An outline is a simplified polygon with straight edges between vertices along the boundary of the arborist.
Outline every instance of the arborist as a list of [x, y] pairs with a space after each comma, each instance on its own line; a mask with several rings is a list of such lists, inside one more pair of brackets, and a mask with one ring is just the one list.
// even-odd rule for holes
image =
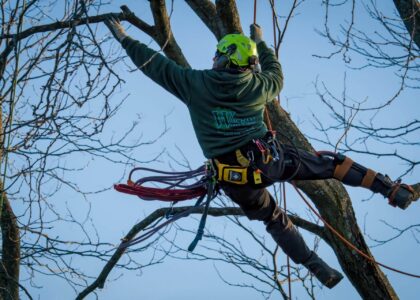
[[281, 66], [272, 50], [268, 48], [262, 37], [262, 29], [256, 24], [251, 25], [251, 39], [241, 34], [227, 34], [218, 43], [211, 70], [196, 70], [185, 68], [128, 36], [118, 20], [111, 17], [106, 23], [113, 35], [120, 43], [134, 63], [147, 76], [185, 103], [189, 111], [196, 135], [205, 157], [211, 160], [217, 172], [217, 178], [223, 190], [233, 201], [239, 205], [249, 219], [263, 221], [267, 230], [282, 249], [295, 263], [303, 265], [318, 278], [321, 283], [330, 288], [334, 287], [343, 277], [341, 273], [330, 267], [314, 252], [309, 249], [302, 237], [285, 213], [278, 206], [266, 188], [275, 182], [295, 180], [310, 180], [335, 178], [348, 185], [365, 187], [388, 198], [391, 204], [404, 209], [412, 202], [418, 199], [420, 194], [420, 183], [411, 186], [390, 180], [388, 176], [377, 173], [354, 162], [346, 156], [330, 152], [321, 152], [314, 154], [298, 149], [292, 145], [280, 144], [266, 126], [263, 119], [264, 108], [266, 104], [276, 98], [283, 86], [283, 75]]

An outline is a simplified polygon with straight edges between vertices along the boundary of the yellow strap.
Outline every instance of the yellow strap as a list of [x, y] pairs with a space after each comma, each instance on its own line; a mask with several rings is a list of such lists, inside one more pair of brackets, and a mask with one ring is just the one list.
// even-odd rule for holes
[[253, 172], [253, 175], [255, 184], [259, 184], [262, 183], [261, 172], [260, 174], [259, 170], [257, 170]]
[[239, 149], [235, 151], [236, 157], [237, 160], [239, 164], [243, 167], [248, 167], [250, 165], [250, 161], [242, 155], [241, 151]]
[[228, 166], [229, 165], [221, 164], [217, 159], [213, 159], [214, 164], [215, 163], [217, 171], [218, 178], [216, 179], [219, 181], [223, 181], [223, 170], [224, 166]]
[[345, 157], [344, 161], [340, 164], [337, 165], [334, 171], [333, 177], [341, 181], [345, 176], [347, 174], [353, 163], [353, 162], [350, 158], [346, 157]]

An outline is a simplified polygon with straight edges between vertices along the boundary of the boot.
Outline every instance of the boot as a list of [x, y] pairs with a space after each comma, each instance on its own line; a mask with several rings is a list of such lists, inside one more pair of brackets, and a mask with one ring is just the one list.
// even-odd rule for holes
[[399, 206], [398, 207], [402, 209], [406, 209], [413, 201], [417, 201], [420, 196], [420, 183], [409, 185], [401, 183], [401, 180], [393, 181], [386, 175], [384, 175], [377, 173], [374, 181], [370, 189], [375, 193], [380, 193], [385, 197], [389, 199], [389, 204], [395, 207]]
[[397, 183], [392, 186], [388, 196], [389, 200], [389, 204], [393, 206], [397, 206], [402, 209], [406, 209], [413, 201], [417, 201], [420, 196], [420, 183], [415, 184], [411, 186], [404, 184]]
[[318, 256], [314, 251], [312, 253], [308, 260], [302, 264], [322, 283], [322, 284], [331, 289], [336, 285], [342, 280], [343, 276], [340, 272], [330, 267], [320, 258]]

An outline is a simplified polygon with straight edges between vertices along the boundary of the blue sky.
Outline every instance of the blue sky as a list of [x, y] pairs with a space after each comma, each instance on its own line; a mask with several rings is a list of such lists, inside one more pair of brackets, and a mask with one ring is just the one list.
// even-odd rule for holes
[[[285, 87], [281, 94], [282, 104], [305, 134], [309, 136], [321, 136], [314, 130], [312, 113], [326, 122], [331, 122], [328, 111], [321, 104], [314, 87], [316, 78], [327, 83], [331, 90], [340, 95], [343, 89], [344, 72], [347, 72], [348, 97], [359, 100], [368, 98], [371, 103], [380, 103], [396, 90], [398, 86], [392, 70], [380, 69], [358, 71], [350, 69], [339, 56], [330, 60], [320, 60], [312, 54], [328, 53], [332, 48], [314, 31], [323, 27], [323, 12], [318, 1], [307, 1], [291, 23], [281, 50], [280, 58], [285, 76]], [[130, 96], [120, 112], [108, 126], [108, 134], [124, 132], [131, 120], [141, 117], [140, 131], [145, 140], [154, 138], [163, 130], [165, 117], [170, 131], [154, 145], [142, 148], [135, 154], [145, 160], [152, 158], [163, 149], [180, 159], [177, 147], [181, 149], [193, 167], [200, 165], [205, 161], [197, 142], [184, 104], [145, 77], [141, 72], [127, 73], [124, 65], [118, 71], [127, 82], [116, 97]], [[175, 300], [210, 299], [261, 299], [260, 295], [253, 290], [231, 287], [223, 283], [218, 277], [213, 262], [207, 261], [203, 262], [167, 259], [163, 264], [147, 268], [143, 272], [114, 270], [109, 279], [120, 279], [107, 283], [104, 289], [99, 292], [99, 299], [134, 299], [139, 298], [149, 300], [171, 299]], [[92, 206], [91, 218], [104, 240], [116, 243], [138, 221], [164, 204], [156, 202], [146, 202], [111, 191], [89, 197], [88, 201]], [[202, 69], [210, 68], [217, 41], [183, 1], [175, 1], [174, 13], [171, 18], [174, 34], [193, 68]], [[419, 204], [414, 205], [406, 211], [395, 209], [386, 204], [386, 200], [377, 195], [368, 201], [360, 201], [371, 196], [369, 192], [355, 188], [347, 188], [351, 195], [359, 224], [370, 235], [378, 238], [390, 236], [390, 231], [380, 220], [402, 227], [415, 223], [418, 219]], [[380, 261], [413, 273], [420, 269], [420, 258], [416, 255], [419, 246], [409, 233], [385, 246], [372, 248], [373, 255]], [[386, 125], [391, 125], [402, 119], [419, 118], [418, 92], [410, 90], [404, 92], [399, 100], [403, 105], [396, 105], [378, 116]], [[125, 171], [108, 163], [92, 161], [89, 168], [78, 175], [91, 180], [82, 180], [81, 185], [108, 186], [119, 180]], [[384, 271], [402, 299], [412, 299], [420, 292], [417, 280]], [[400, 174], [404, 167], [396, 160], [353, 155], [354, 159], [388, 174]], [[40, 299], [73, 298], [75, 293], [62, 282], [55, 281], [52, 287], [50, 278], [42, 282], [44, 288], [39, 291]], [[332, 290], [324, 289], [318, 292], [318, 299], [358, 299], [358, 295], [346, 279]], [[259, 1], [257, 21], [263, 28], [267, 43], [272, 44], [271, 12], [265, 1]], [[243, 236], [233, 230], [225, 219], [209, 218], [207, 225], [210, 229], [234, 238]], [[252, 1], [238, 1], [242, 25], [246, 33], [252, 20]], [[306, 208], [289, 186], [287, 190], [290, 210], [302, 216], [309, 216]], [[151, 21], [147, 0], [120, 3], [126, 4], [141, 18]], [[76, 213], [82, 215], [88, 206], [86, 202], [70, 194], [66, 200]], [[321, 242], [319, 253], [332, 266], [339, 268], [336, 258], [328, 246]], [[103, 263], [84, 263], [80, 267], [91, 271], [93, 276], [101, 270]], [[222, 265], [216, 265], [230, 278], [241, 280], [241, 274]], [[135, 38], [148, 44], [152, 39], [131, 28], [127, 31]], [[293, 283], [293, 298], [306, 299], [299, 283]], [[119, 0], [114, 2], [102, 12], [118, 12]], [[260, 234], [264, 234], [264, 225], [246, 222]], [[160, 163], [154, 165], [167, 170], [169, 157], [164, 155]], [[180, 236], [176, 242], [187, 247], [191, 236]], [[419, 178], [419, 170], [404, 177], [409, 183]], [[368, 27], [374, 26], [368, 18], [360, 16], [359, 23]], [[179, 223], [194, 228], [196, 221], [184, 220]], [[68, 237], [72, 236], [72, 228], [64, 228], [61, 234]], [[312, 245], [313, 236], [304, 232], [305, 239]], [[388, 13], [393, 6], [390, 0], [385, 9]], [[321, 149], [326, 147], [314, 141], [314, 146]], [[418, 153], [418, 148], [403, 151]], [[107, 29], [103, 25], [99, 33], [105, 33]], [[151, 48], [158, 49], [155, 44], [151, 43]], [[279, 299], [277, 295], [269, 299]], [[353, 56], [355, 62], [360, 58]], [[280, 14], [286, 10], [280, 8]], [[332, 18], [341, 18], [339, 14]]]

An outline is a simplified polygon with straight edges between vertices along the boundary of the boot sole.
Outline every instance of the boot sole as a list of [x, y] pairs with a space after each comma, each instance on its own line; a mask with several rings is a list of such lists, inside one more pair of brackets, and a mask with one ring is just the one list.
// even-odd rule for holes
[[338, 272], [337, 276], [331, 278], [326, 282], [323, 284], [327, 287], [331, 289], [337, 285], [343, 278], [343, 275], [339, 273]]

